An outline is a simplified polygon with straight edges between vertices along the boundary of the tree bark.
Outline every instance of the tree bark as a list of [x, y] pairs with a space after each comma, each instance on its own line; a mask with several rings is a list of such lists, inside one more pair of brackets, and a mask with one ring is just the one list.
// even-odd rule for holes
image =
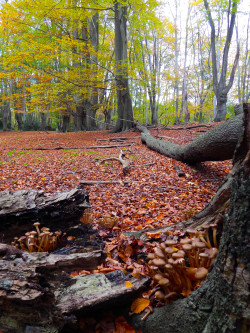
[[119, 1], [115, 0], [114, 4], [115, 8], [115, 51], [116, 73], [117, 104], [118, 110], [118, 116], [117, 123], [113, 132], [126, 131], [134, 126], [132, 103], [129, 91], [128, 79], [127, 60], [127, 33], [126, 29], [127, 19], [127, 8], [124, 4], [123, 7]]
[[229, 1], [228, 8], [228, 14], [231, 10], [231, 18], [229, 23], [229, 14], [228, 17], [228, 22], [227, 35], [224, 47], [223, 54], [221, 73], [220, 78], [218, 78], [218, 65], [216, 55], [216, 41], [215, 28], [214, 23], [209, 5], [207, 0], [204, 0], [204, 4], [206, 11], [208, 19], [209, 24], [211, 29], [211, 40], [212, 58], [213, 80], [213, 86], [214, 92], [216, 96], [217, 102], [217, 106], [216, 115], [214, 121], [220, 121], [224, 120], [227, 113], [226, 105], [228, 93], [232, 86], [237, 65], [239, 57], [239, 47], [237, 47], [237, 51], [235, 57], [228, 84], [226, 80], [227, 73], [228, 63], [229, 50], [233, 33], [235, 23], [237, 8], [238, 0]]
[[193, 164], [205, 161], [219, 161], [233, 158], [233, 154], [240, 136], [242, 125], [242, 114], [230, 119], [201, 135], [188, 144], [182, 146], [166, 141], [155, 139], [146, 128], [139, 124], [136, 127], [142, 132], [141, 137], [142, 142], [146, 144], [150, 148], [164, 155], [189, 164]]
[[232, 181], [229, 212], [225, 219], [218, 254], [209, 274], [203, 284], [187, 298], [178, 300], [161, 308], [157, 308], [144, 322], [140, 320], [140, 316], [128, 319], [135, 329], [141, 330], [144, 333], [154, 332], [155, 333], [181, 333], [185, 332], [200, 333], [246, 333], [250, 331], [249, 287], [250, 277], [249, 260], [250, 256], [249, 227], [250, 201], [250, 112], [245, 103], [244, 127], [241, 142], [236, 151], [235, 160], [238, 164], [238, 166]]

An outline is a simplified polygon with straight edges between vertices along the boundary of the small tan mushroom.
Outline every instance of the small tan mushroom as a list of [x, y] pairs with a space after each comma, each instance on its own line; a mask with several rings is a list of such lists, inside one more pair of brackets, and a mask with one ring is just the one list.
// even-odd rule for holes
[[40, 235], [40, 230], [39, 229], [40, 223], [39, 222], [35, 222], [33, 225], [36, 229], [37, 230], [37, 234]]
[[157, 259], [153, 259], [152, 261], [154, 266], [160, 267], [164, 267], [166, 265], [166, 261], [164, 259], [158, 258]]
[[205, 267], [201, 267], [199, 268], [198, 268], [194, 276], [196, 280], [201, 281], [205, 279], [208, 273], [208, 271]]
[[215, 248], [218, 248], [217, 243], [216, 235], [217, 231], [217, 224], [211, 224], [210, 227], [212, 228], [213, 234], [213, 243]]
[[159, 290], [155, 292], [155, 298], [159, 300], [164, 301], [165, 297], [165, 294], [161, 291]]

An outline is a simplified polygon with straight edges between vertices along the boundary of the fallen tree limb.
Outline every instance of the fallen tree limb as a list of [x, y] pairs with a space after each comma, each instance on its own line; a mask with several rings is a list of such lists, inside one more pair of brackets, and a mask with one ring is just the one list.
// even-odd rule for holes
[[115, 160], [121, 163], [123, 168], [123, 174], [126, 175], [130, 172], [130, 162], [129, 160], [125, 160], [122, 158], [124, 155], [123, 151], [121, 149], [120, 154], [118, 158], [114, 157], [105, 158], [100, 160], [99, 163], [101, 163], [105, 161], [111, 160]]
[[219, 161], [233, 158], [233, 154], [240, 136], [242, 125], [242, 115], [239, 115], [224, 122], [213, 128], [195, 139], [187, 145], [179, 145], [168, 141], [158, 140], [150, 134], [146, 127], [145, 127], [137, 123], [137, 128], [142, 132], [141, 137], [142, 143], [145, 143], [149, 148], [169, 157], [189, 164], [193, 164], [205, 161]]
[[124, 181], [126, 180], [109, 181], [97, 180], [93, 181], [84, 180], [80, 181], [80, 185], [90, 185], [101, 184], [105, 185], [112, 184], [122, 184], [139, 183], [146, 183], [143, 181], [138, 181], [130, 180]]
[[[62, 146], [56, 147], [49, 147], [45, 148], [41, 147], [35, 148], [27, 148], [19, 149], [19, 151], [28, 150], [72, 150], [83, 149], [81, 150], [88, 149], [104, 149], [113, 148], [128, 147], [132, 145], [133, 144], [137, 144], [137, 142], [132, 142], [129, 144], [116, 145], [100, 146], [93, 146], [75, 147], [60, 147]], [[18, 151], [17, 149], [16, 151]]]
[[164, 126], [164, 129], [170, 130], [174, 130], [191, 129], [195, 128], [204, 127], [209, 128], [213, 126], [214, 125], [202, 124], [196, 124], [198, 125], [182, 126], [175, 127], [169, 126]]

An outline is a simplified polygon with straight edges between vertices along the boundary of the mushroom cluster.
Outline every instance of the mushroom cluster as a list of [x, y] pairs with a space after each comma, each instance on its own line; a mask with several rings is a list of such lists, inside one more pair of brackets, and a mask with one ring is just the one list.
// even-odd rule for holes
[[46, 252], [55, 250], [60, 242], [62, 241], [63, 236], [61, 231], [51, 232], [49, 228], [44, 227], [40, 229], [39, 230], [40, 223], [36, 221], [33, 225], [37, 231], [33, 230], [35, 231], [26, 232], [25, 235], [20, 237], [21, 238], [15, 237], [13, 242], [11, 244], [17, 248], [30, 252]]
[[119, 217], [110, 215], [111, 214], [106, 214], [108, 215], [103, 215], [103, 217], [98, 220], [98, 222], [101, 227], [108, 228], [112, 228], [118, 223], [119, 219]]
[[[204, 226], [202, 230], [190, 229], [186, 230], [189, 236], [178, 240], [168, 239], [154, 248], [154, 251], [148, 254], [149, 265], [155, 288], [155, 298], [164, 303], [172, 294], [180, 294], [187, 296], [193, 290], [195, 290], [206, 277], [209, 269], [218, 252], [216, 234], [217, 225]], [[211, 233], [212, 238], [210, 241], [209, 233]]]

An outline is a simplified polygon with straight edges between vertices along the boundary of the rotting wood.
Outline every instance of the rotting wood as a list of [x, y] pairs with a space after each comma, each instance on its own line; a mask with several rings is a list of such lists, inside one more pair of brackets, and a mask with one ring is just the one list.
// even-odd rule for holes
[[[127, 304], [141, 292], [147, 288], [150, 281], [149, 277], [142, 277], [138, 279], [121, 271], [116, 271], [106, 274], [97, 274], [70, 276], [71, 271], [89, 270], [96, 269], [106, 256], [102, 250], [88, 253], [76, 253], [68, 255], [57, 255], [45, 253], [28, 253], [5, 244], [0, 244], [0, 302], [1, 306], [0, 319], [0, 328], [3, 332], [14, 333], [41, 332], [60, 332], [68, 325], [77, 329], [77, 323], [79, 318], [86, 313], [97, 311], [101, 308], [106, 309], [110, 307], [116, 302], [120, 305]], [[130, 281], [134, 288], [126, 288], [125, 281]]]

